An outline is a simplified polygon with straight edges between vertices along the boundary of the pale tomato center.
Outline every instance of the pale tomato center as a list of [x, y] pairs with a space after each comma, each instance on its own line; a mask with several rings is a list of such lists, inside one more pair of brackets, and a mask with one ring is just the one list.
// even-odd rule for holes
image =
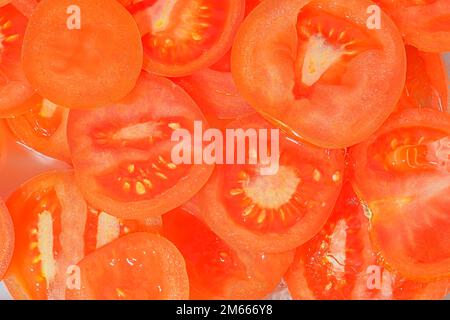
[[257, 205], [262, 208], [271, 209], [277, 209], [289, 202], [296, 192], [301, 180], [297, 175], [296, 171], [293, 168], [285, 166], [281, 166], [278, 173], [276, 175], [266, 176], [258, 176], [248, 181], [243, 187], [245, 194]]
[[341, 49], [329, 44], [326, 39], [326, 38], [321, 35], [314, 35], [316, 36], [311, 36], [308, 42], [304, 59], [302, 71], [302, 82], [309, 87], [316, 83], [331, 66], [342, 58], [345, 52]]

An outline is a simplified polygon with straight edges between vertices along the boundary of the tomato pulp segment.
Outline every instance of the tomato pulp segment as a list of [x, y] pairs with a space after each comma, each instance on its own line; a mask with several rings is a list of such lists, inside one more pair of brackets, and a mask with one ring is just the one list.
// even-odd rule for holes
[[450, 3], [446, 0], [375, 0], [393, 19], [399, 28], [403, 35], [407, 44], [412, 45], [425, 52], [446, 52], [450, 51]]
[[134, 16], [141, 32], [144, 54], [144, 69], [152, 73], [170, 77], [176, 77], [185, 76], [214, 64], [218, 60], [231, 48], [233, 38], [244, 15], [245, 1], [241, 0], [225, 0], [221, 1], [205, 0], [170, 0], [128, 1], [121, 1]]
[[24, 105], [31, 96], [33, 95], [34, 91], [26, 79], [25, 75], [22, 68], [21, 55], [22, 44], [25, 30], [27, 23], [27, 18], [20, 13], [11, 3], [0, 7], [0, 117], [6, 117], [26, 111], [26, 105]]
[[450, 221], [449, 217], [450, 167], [449, 149], [450, 127], [450, 115], [430, 109], [407, 109], [395, 115], [375, 134], [365, 142], [351, 149], [351, 160], [354, 167], [353, 180], [357, 191], [367, 204], [371, 214], [371, 236], [375, 246], [386, 260], [386, 264], [407, 278], [425, 280], [438, 279], [450, 276], [450, 260], [449, 241]]
[[101, 106], [118, 101], [129, 93], [135, 85], [141, 70], [143, 58], [143, 51], [138, 28], [132, 17], [120, 4], [113, 0], [99, 0], [95, 1], [85, 0], [43, 0], [37, 6], [31, 17], [26, 31], [22, 53], [22, 58], [25, 74], [30, 82], [40, 95], [57, 104], [73, 108], [89, 108]]
[[7, 120], [7, 124], [19, 141], [45, 155], [70, 163], [70, 154], [67, 139], [67, 120], [69, 109], [57, 105], [46, 99], [36, 95], [30, 102], [30, 110], [21, 115], [15, 116]]
[[120, 220], [102, 211], [98, 210], [86, 203], [74, 182], [73, 173], [68, 171], [46, 173], [36, 177], [26, 183], [8, 199], [7, 205], [11, 213], [15, 228], [16, 238], [16, 245], [12, 261], [5, 282], [13, 297], [17, 299], [64, 299], [66, 286], [70, 273], [69, 268], [77, 263], [87, 254], [124, 235], [139, 231], [156, 232], [158, 221], [138, 221]]
[[[341, 188], [344, 165], [344, 151], [323, 149], [304, 143], [294, 141], [281, 134], [279, 145], [279, 169], [272, 175], [263, 175], [260, 170], [265, 160], [259, 159], [259, 165], [252, 165], [248, 160], [245, 165], [235, 164], [218, 167], [209, 182], [200, 193], [200, 214], [202, 218], [215, 233], [230, 245], [246, 250], [262, 252], [282, 252], [293, 249], [310, 239], [318, 232], [328, 218]], [[272, 127], [257, 115], [240, 119], [229, 125], [229, 128], [255, 129]], [[258, 153], [258, 149], [249, 142], [245, 144], [247, 157]], [[270, 151], [272, 140], [267, 136], [259, 135], [259, 146], [267, 144]]]
[[135, 233], [116, 240], [84, 258], [78, 265], [80, 269], [81, 279], [81, 290], [74, 289], [69, 291], [69, 299], [104, 300], [146, 300], [150, 299], [185, 300], [189, 298], [189, 282], [183, 257], [173, 244], [163, 237], [146, 233]]
[[399, 103], [400, 108], [414, 107], [421, 108], [431, 108], [440, 111], [448, 111], [448, 82], [446, 66], [440, 54], [422, 52], [411, 46], [406, 46], [407, 62], [407, 75], [405, 88], [401, 99]]
[[350, 183], [346, 182], [331, 217], [319, 234], [298, 249], [295, 260], [285, 277], [291, 294], [296, 299], [354, 300], [369, 299], [385, 300], [426, 299], [441, 299], [445, 297], [450, 284], [449, 280], [429, 283], [408, 280], [385, 268], [381, 259], [372, 248], [369, 235], [369, 221], [363, 205], [354, 192]]
[[0, 280], [2, 280], [11, 260], [14, 248], [14, 229], [10, 215], [7, 208], [2, 200], [0, 200]]
[[87, 111], [70, 111], [68, 123], [68, 139], [78, 184], [89, 202], [108, 211], [115, 216], [131, 218], [143, 218], [150, 215], [157, 216], [176, 208], [194, 196], [206, 182], [211, 174], [213, 166], [202, 164], [175, 164], [172, 160], [172, 149], [177, 144], [170, 139], [175, 130], [185, 130], [193, 134], [194, 121], [201, 121], [207, 126], [202, 114], [194, 102], [184, 91], [169, 80], [143, 73], [137, 86], [127, 98], [111, 106]]
[[291, 262], [293, 257], [293, 252], [270, 254], [248, 251], [237, 250], [230, 247], [203, 223], [198, 216], [198, 212], [193, 214], [187, 208], [178, 208], [164, 215], [163, 222], [164, 235], [176, 245], [185, 258], [190, 284], [190, 299], [261, 299], [265, 297], [276, 288]]
[[406, 61], [404, 47], [400, 34], [390, 19], [383, 12], [381, 29], [370, 29], [365, 25], [368, 19], [367, 8], [371, 5], [370, 1], [346, 1], [268, 0], [262, 2], [243, 22], [236, 37], [232, 52], [232, 72], [238, 88], [245, 99], [267, 119], [288, 131], [295, 137], [299, 137], [322, 147], [341, 148], [363, 141], [381, 125], [395, 108], [404, 86]]

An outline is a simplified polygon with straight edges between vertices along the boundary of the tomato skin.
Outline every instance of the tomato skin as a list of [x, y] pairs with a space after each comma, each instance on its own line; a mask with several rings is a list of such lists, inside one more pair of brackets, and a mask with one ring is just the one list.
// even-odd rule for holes
[[417, 282], [405, 279], [395, 273], [384, 268], [382, 260], [372, 248], [369, 235], [369, 222], [364, 209], [364, 205], [357, 197], [352, 189], [350, 182], [346, 182], [331, 217], [319, 234], [298, 249], [295, 260], [285, 277], [291, 294], [295, 299], [318, 300], [357, 300], [368, 299], [383, 300], [442, 299], [449, 289], [450, 281], [430, 282]]
[[[448, 191], [450, 187], [448, 163], [445, 159], [447, 150], [446, 141], [450, 135], [450, 118], [448, 114], [429, 109], [408, 109], [394, 115], [381, 129], [368, 140], [350, 150], [350, 159], [352, 166], [352, 179], [356, 192], [367, 204], [371, 212], [371, 224], [370, 235], [375, 248], [384, 258], [388, 268], [396, 270], [403, 276], [410, 279], [422, 281], [437, 280], [450, 277], [450, 257], [448, 251], [448, 239], [445, 235], [450, 227], [448, 223]], [[395, 152], [392, 157], [392, 148]], [[401, 144], [397, 145], [398, 140]]]
[[[263, 2], [245, 19], [236, 37], [232, 53], [232, 72], [238, 88], [244, 98], [267, 119], [291, 134], [295, 138], [299, 138], [319, 146], [329, 148], [339, 148], [351, 146], [364, 140], [382, 124], [394, 110], [404, 87], [406, 63], [404, 48], [400, 34], [391, 20], [383, 13], [384, 28], [380, 30], [373, 30], [361, 37], [367, 37], [367, 43], [377, 49], [370, 49], [354, 57], [346, 66], [345, 72], [336, 72], [343, 77], [332, 81], [327, 79], [327, 73], [319, 80], [299, 97], [293, 90], [298, 83], [296, 79], [296, 56], [304, 47], [298, 48], [299, 41], [295, 29], [299, 12], [305, 8], [319, 12], [325, 11], [335, 17], [348, 17], [342, 24], [350, 23], [353, 30], [361, 30], [362, 35], [368, 29], [362, 23], [371, 1], [346, 1], [332, 2], [287, 0], [283, 1], [269, 0]], [[377, 95], [367, 97], [368, 88], [377, 88]], [[324, 24], [332, 22], [323, 17]], [[336, 63], [333, 67], [339, 68], [343, 66]], [[279, 50], [280, 42], [284, 50]], [[335, 70], [327, 69], [331, 74]], [[379, 69], [383, 64], [383, 72]]]
[[[107, 0], [90, 1], [86, 0], [78, 0], [74, 1], [64, 0], [59, 1], [43, 0], [38, 4], [31, 17], [25, 33], [22, 54], [23, 67], [27, 78], [39, 94], [55, 103], [69, 108], [88, 109], [110, 104], [124, 98], [134, 87], [141, 71], [143, 56], [143, 51], [138, 28], [131, 15], [117, 1]], [[82, 16], [80, 28], [68, 28], [69, 19], [66, 12], [71, 5], [76, 5], [80, 8]]]
[[276, 254], [269, 254], [239, 250], [239, 248], [232, 248], [227, 245], [204, 224], [199, 217], [198, 208], [195, 204], [191, 202], [182, 207], [165, 214], [163, 218], [164, 235], [177, 246], [185, 258], [190, 282], [190, 299], [196, 300], [239, 299], [248, 300], [265, 298], [277, 286], [293, 259], [293, 252], [288, 252]]
[[[7, 120], [8, 127], [19, 140], [26, 145], [47, 156], [70, 163], [71, 161], [69, 148], [67, 140], [67, 121], [69, 110], [63, 107], [55, 106], [54, 114], [51, 116], [42, 115], [43, 109], [43, 104], [49, 103], [37, 95], [33, 100], [29, 111], [21, 115], [15, 116]], [[52, 121], [47, 125], [45, 121]]]
[[[213, 1], [203, 1], [200, 5], [207, 7], [212, 5], [207, 17], [202, 17], [202, 14], [189, 12], [195, 21], [197, 15], [208, 21], [203, 21], [205, 30], [200, 29], [194, 30], [201, 38], [206, 33], [218, 34], [204, 43], [197, 44], [195, 39], [184, 39], [177, 36], [174, 32], [169, 30], [153, 31], [152, 22], [145, 10], [148, 7], [152, 7], [155, 3], [148, 5], [137, 2], [135, 5], [129, 5], [129, 2], [135, 3], [136, 1], [122, 1], [133, 14], [141, 31], [142, 39], [144, 47], [144, 63], [143, 68], [150, 73], [168, 77], [181, 77], [190, 75], [197, 71], [209, 67], [222, 57], [231, 47], [234, 37], [241, 22], [244, 17], [245, 9], [245, 1], [241, 0], [224, 0], [219, 4], [224, 7], [214, 8], [218, 3]], [[153, 41], [158, 39], [160, 35], [163, 37], [167, 36], [175, 42], [175, 47], [179, 42], [186, 45], [178, 47], [181, 54], [176, 51], [171, 52], [173, 57], [183, 58], [183, 54], [186, 55], [186, 47], [190, 49], [190, 52], [196, 51], [201, 52], [198, 56], [192, 57], [186, 61], [172, 61], [166, 57], [171, 55], [162, 53], [172, 50], [172, 46], [167, 46], [160, 41], [155, 49], [152, 45]], [[199, 5], [191, 5], [192, 0], [178, 0], [174, 5], [173, 10], [177, 10], [177, 6], [182, 7], [196, 7]], [[186, 21], [168, 21], [168, 28], [174, 28]], [[197, 28], [193, 21], [187, 28]], [[166, 18], [164, 19], [176, 19], [176, 17]], [[186, 33], [186, 29], [181, 31]], [[216, 28], [224, 28], [219, 30]], [[187, 32], [192, 32], [188, 29]]]
[[0, 280], [2, 280], [5, 273], [8, 267], [12, 257], [14, 245], [14, 229], [11, 218], [7, 209], [7, 208], [2, 200], [0, 200], [0, 228], [1, 232], [0, 237], [1, 237], [0, 258]]
[[406, 46], [407, 60], [408, 62], [406, 83], [403, 95], [399, 102], [399, 108], [407, 108], [411, 107], [426, 108], [431, 108], [440, 111], [448, 111], [448, 83], [446, 67], [441, 54], [422, 52], [411, 46]]
[[[169, 140], [174, 129], [170, 124], [181, 125], [191, 133], [194, 121], [200, 121], [207, 127], [207, 122], [197, 106], [185, 92], [168, 79], [150, 75], [144, 71], [136, 88], [127, 98], [118, 103], [108, 107], [91, 110], [70, 110], [68, 122], [68, 140], [76, 175], [76, 181], [87, 200], [95, 206], [102, 208], [112, 215], [123, 218], [137, 219], [158, 216], [179, 206], [194, 196], [207, 181], [215, 166], [206, 164], [192, 165], [181, 164], [173, 169], [165, 168], [173, 164], [170, 159], [172, 148], [176, 143]], [[131, 138], [115, 139], [115, 133], [130, 127], [138, 126], [140, 135], [142, 126], [157, 127], [156, 133], [148, 133], [144, 127], [144, 134], [138, 139]], [[125, 190], [121, 180], [121, 171], [124, 164], [133, 166], [133, 179], [138, 179], [132, 187]], [[145, 182], [138, 174], [144, 175], [151, 180], [147, 187], [141, 195], [135, 190]], [[142, 167], [143, 173], [134, 169], [138, 164]], [[157, 165], [156, 161], [161, 161], [159, 156], [164, 156], [163, 163]], [[162, 141], [158, 141], [160, 129], [162, 132]], [[163, 168], [167, 176], [159, 174]], [[104, 135], [112, 139], [98, 138]], [[175, 177], [169, 180], [170, 175]]]
[[119, 299], [134, 300], [146, 300], [150, 299], [167, 300], [186, 300], [189, 296], [189, 282], [183, 257], [173, 244], [163, 237], [146, 233], [134, 233], [134, 234], [123, 237], [101, 248], [97, 251], [85, 257], [78, 265], [81, 270], [81, 290], [68, 290], [68, 300], [115, 300]]
[[28, 22], [27, 18], [22, 14], [11, 4], [7, 4], [0, 8], [0, 16], [4, 20], [3, 25], [0, 29], [0, 35], [6, 39], [1, 41], [3, 44], [0, 53], [0, 71], [2, 78], [0, 85], [0, 119], [25, 112], [27, 108], [27, 101], [34, 95], [34, 90], [29, 83], [26, 78], [22, 68], [21, 57], [21, 51], [25, 29]]
[[[231, 165], [217, 166], [211, 178], [197, 197], [201, 218], [211, 229], [230, 246], [235, 246], [243, 250], [271, 253], [283, 252], [291, 250], [311, 239], [321, 228], [328, 218], [340, 191], [342, 184], [341, 175], [344, 170], [344, 150], [326, 150], [304, 143], [295, 142], [284, 135], [280, 135], [280, 169], [276, 175], [264, 177], [254, 172], [256, 166], [248, 165]], [[295, 186], [301, 193], [288, 195], [287, 201], [272, 208], [268, 205], [258, 203], [261, 199], [253, 199], [257, 194], [263, 193], [267, 199], [278, 196], [268, 191], [280, 188], [284, 184], [289, 185], [298, 178], [299, 183]], [[229, 124], [228, 128], [274, 128], [258, 116], [248, 116]], [[268, 215], [262, 214], [265, 218], [267, 225], [255, 223], [256, 217], [240, 219], [248, 216], [245, 212], [249, 207], [253, 207], [252, 212], [274, 212], [273, 219]], [[295, 218], [290, 215], [289, 225], [284, 225], [285, 215], [279, 211], [284, 211], [284, 206], [291, 206], [293, 202], [293, 210], [289, 209]], [[266, 186], [251, 194], [244, 188], [261, 185]], [[320, 195], [316, 192], [318, 188], [322, 188]], [[282, 217], [283, 222], [278, 221], [278, 217]], [[241, 179], [242, 171], [245, 178]], [[300, 164], [297, 159], [303, 159]], [[315, 179], [315, 173], [320, 176]], [[251, 205], [246, 202], [252, 200]], [[304, 209], [303, 204], [308, 208]]]

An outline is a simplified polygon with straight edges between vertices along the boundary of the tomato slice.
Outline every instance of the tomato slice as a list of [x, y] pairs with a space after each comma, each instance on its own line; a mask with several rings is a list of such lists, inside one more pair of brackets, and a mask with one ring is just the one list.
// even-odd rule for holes
[[[312, 238], [320, 229], [328, 218], [340, 191], [344, 166], [344, 152], [340, 150], [326, 150], [305, 143], [295, 142], [284, 135], [280, 135], [280, 149], [279, 168], [275, 175], [262, 175], [260, 165], [251, 165], [248, 156], [258, 152], [246, 143], [247, 165], [234, 164], [218, 167], [208, 183], [201, 192], [199, 198], [201, 217], [214, 232], [231, 246], [251, 251], [262, 252], [284, 252], [295, 248]], [[258, 116], [254, 116], [241, 119], [229, 125], [229, 128], [256, 129], [272, 127]], [[259, 145], [271, 145], [272, 138], [267, 135], [259, 134]]]
[[67, 120], [69, 109], [57, 105], [46, 99], [36, 95], [30, 102], [30, 111], [7, 120], [7, 124], [16, 137], [23, 143], [41, 153], [50, 157], [65, 161], [70, 163], [70, 154], [67, 139]]
[[118, 239], [84, 258], [78, 265], [81, 271], [81, 290], [69, 290], [69, 298], [80, 300], [147, 300], [151, 299], [160, 300], [186, 300], [189, 296], [189, 282], [183, 257], [173, 244], [163, 237], [146, 233], [136, 233]]
[[72, 171], [45, 173], [30, 180], [19, 189], [6, 201], [15, 226], [16, 244], [12, 261], [5, 280], [6, 285], [15, 299], [63, 299], [65, 295], [65, 289], [67, 277], [66, 272], [69, 266], [77, 264], [83, 257], [115, 239], [130, 233], [141, 231], [156, 232], [159, 221], [138, 221], [120, 220], [87, 204], [81, 193], [75, 185]]
[[407, 44], [412, 45], [425, 52], [443, 52], [450, 51], [450, 3], [446, 0], [374, 0], [385, 10], [389, 13], [398, 26], [404, 37]]
[[[389, 18], [383, 13], [383, 24], [381, 29], [369, 30], [366, 25], [367, 9], [373, 2], [356, 0], [331, 2], [327, 1], [289, 0], [284, 1], [268, 0], [261, 3], [243, 22], [236, 37], [232, 53], [232, 72], [238, 88], [244, 98], [268, 120], [282, 127], [294, 137], [298, 137], [316, 145], [329, 148], [347, 147], [362, 141], [379, 128], [395, 108], [404, 86], [406, 61], [401, 35]], [[376, 94], [366, 94], [376, 88]]]
[[24, 33], [27, 25], [27, 18], [20, 13], [11, 3], [4, 6], [0, 7], [0, 117], [6, 117], [26, 111], [26, 102], [34, 93], [34, 91], [26, 79], [25, 75], [22, 68], [21, 57], [21, 52]]
[[270, 254], [237, 250], [230, 247], [205, 225], [198, 217], [198, 212], [192, 208], [178, 208], [168, 213], [163, 216], [163, 224], [164, 234], [171, 242], [175, 244], [185, 258], [190, 284], [190, 298], [195, 300], [214, 299], [262, 299], [275, 289], [293, 259], [293, 252]]
[[220, 1], [206, 0], [151, 0], [147, 1], [141, 0], [121, 1], [134, 16], [140, 28], [144, 50], [144, 69], [152, 73], [164, 76], [173, 77], [187, 76], [201, 69], [209, 67], [222, 57], [231, 47], [234, 36], [244, 16], [245, 0], [224, 0]]
[[429, 109], [407, 109], [391, 118], [377, 133], [364, 143], [351, 149], [351, 159], [354, 164], [354, 173], [353, 178], [357, 191], [368, 205], [371, 213], [371, 236], [376, 249], [383, 255], [388, 266], [394, 269], [407, 278], [423, 280], [439, 279], [450, 276], [450, 240], [448, 236], [450, 229], [449, 208], [450, 176], [449, 148], [450, 128], [450, 115]]
[[383, 267], [382, 261], [371, 246], [369, 234], [369, 221], [365, 213], [364, 206], [353, 191], [351, 184], [346, 182], [330, 219], [320, 233], [297, 250], [295, 261], [285, 277], [291, 294], [295, 299], [346, 300], [376, 299], [389, 300], [422, 299], [440, 299], [444, 298], [450, 285], [449, 280], [429, 283], [408, 280]]
[[[132, 17], [120, 4], [113, 0], [100, 0], [96, 1], [86, 0], [63, 0], [59, 1], [45, 0], [39, 3], [31, 17], [26, 31], [22, 53], [22, 59], [25, 73], [28, 79], [39, 94], [57, 104], [73, 108], [90, 108], [105, 105], [119, 100], [128, 94], [134, 87], [141, 71], [143, 56], [142, 45], [138, 28]], [[79, 18], [80, 25], [77, 27], [76, 13], [67, 14], [66, 12], [75, 5], [80, 9]]]
[[108, 211], [115, 216], [129, 218], [143, 218], [149, 215], [157, 216], [176, 208], [194, 196], [206, 182], [211, 174], [213, 166], [202, 164], [195, 165], [185, 164], [175, 165], [171, 159], [171, 152], [176, 143], [171, 141], [171, 134], [178, 129], [184, 129], [193, 135], [193, 121], [201, 121], [207, 126], [202, 114], [190, 97], [180, 88], [169, 80], [144, 73], [134, 91], [125, 100], [109, 107], [82, 111], [70, 111], [68, 123], [68, 139], [78, 184], [89, 202]]
[[1, 242], [0, 251], [0, 280], [2, 280], [5, 273], [8, 267], [12, 257], [14, 246], [14, 230], [11, 218], [7, 209], [7, 208], [2, 200], [0, 200], [0, 244]]
[[440, 111], [448, 111], [448, 83], [446, 67], [440, 54], [422, 52], [411, 46], [406, 46], [407, 60], [407, 74], [406, 83], [403, 95], [399, 103], [401, 108], [413, 107], [420, 108], [431, 108]]

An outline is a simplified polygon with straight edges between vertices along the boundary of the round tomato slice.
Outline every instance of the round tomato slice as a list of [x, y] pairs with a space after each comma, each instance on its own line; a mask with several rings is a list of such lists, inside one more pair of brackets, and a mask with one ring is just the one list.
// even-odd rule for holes
[[77, 180], [85, 196], [91, 204], [106, 210], [115, 216], [129, 218], [143, 218], [149, 215], [157, 216], [176, 208], [192, 198], [206, 182], [211, 174], [213, 166], [202, 164], [174, 164], [172, 160], [172, 149], [179, 144], [170, 140], [175, 131], [182, 130], [193, 136], [194, 121], [200, 121], [207, 126], [202, 114], [190, 97], [180, 88], [169, 80], [144, 73], [135, 89], [125, 100], [108, 107], [91, 110], [69, 112], [68, 129], [68, 138]]
[[372, 3], [368, 1], [353, 0], [349, 1], [268, 0], [262, 2], [243, 22], [235, 40], [232, 53], [232, 72], [238, 88], [245, 99], [266, 118], [284, 129], [293, 136], [323, 147], [332, 148], [347, 147], [362, 141], [375, 132], [394, 110], [404, 86], [406, 65], [404, 48], [400, 33], [390, 19], [383, 13], [383, 23], [381, 29], [369, 30], [365, 24], [368, 18], [367, 9]]
[[406, 46], [407, 60], [407, 74], [406, 83], [402, 98], [399, 103], [400, 108], [416, 107], [417, 108], [431, 108], [440, 111], [448, 111], [448, 83], [446, 67], [440, 54], [422, 52], [411, 46]]
[[27, 23], [27, 18], [23, 15], [11, 4], [7, 4], [4, 6], [0, 7], [0, 117], [10, 116], [14, 114], [18, 114], [27, 110], [26, 101], [34, 95], [34, 91], [26, 79], [25, 75], [22, 68], [21, 55], [22, 44], [25, 30]]
[[152, 73], [172, 77], [179, 77], [188, 75], [201, 69], [209, 67], [222, 57], [231, 47], [234, 36], [244, 16], [245, 0], [224, 0], [220, 1], [208, 0], [155, 0], [145, 1], [137, 0], [131, 1], [121, 1], [126, 5], [128, 10], [133, 14], [141, 32], [144, 49], [144, 69]]
[[382, 261], [371, 246], [369, 234], [369, 221], [365, 213], [364, 206], [355, 194], [350, 183], [346, 182], [331, 217], [320, 233], [297, 250], [295, 260], [285, 277], [291, 294], [295, 299], [342, 300], [380, 299], [385, 300], [426, 299], [440, 299], [444, 298], [450, 286], [449, 280], [429, 283], [407, 280], [383, 267]]
[[95, 252], [87, 256], [78, 264], [81, 276], [81, 290], [68, 290], [69, 299], [84, 300], [186, 300], [189, 296], [189, 282], [183, 257], [173, 244], [163, 237], [146, 233], [137, 233], [120, 238]]
[[[235, 164], [218, 167], [210, 180], [200, 194], [199, 200], [201, 217], [214, 232], [231, 246], [244, 250], [260, 252], [284, 252], [295, 248], [312, 238], [317, 233], [327, 220], [338, 196], [341, 186], [344, 167], [344, 152], [340, 150], [326, 150], [304, 143], [296, 142], [280, 134], [279, 145], [279, 163], [277, 171], [263, 172], [262, 168], [267, 168], [265, 156], [260, 155], [256, 165], [251, 164], [249, 155], [259, 154], [257, 143], [236, 143], [235, 156], [245, 148], [246, 164]], [[276, 147], [277, 140], [273, 134], [280, 131], [274, 128], [257, 116], [251, 116], [230, 124], [229, 128], [240, 128], [246, 131], [255, 129], [259, 146], [267, 146], [268, 154], [273, 154], [272, 165], [274, 165], [273, 158], [278, 158]], [[259, 129], [271, 129], [265, 133]]]
[[30, 102], [30, 111], [7, 120], [7, 124], [16, 137], [24, 144], [43, 154], [63, 161], [70, 162], [70, 154], [67, 139], [67, 120], [69, 109], [57, 105], [39, 96], [35, 96]]
[[176, 245], [185, 258], [190, 284], [190, 298], [195, 300], [214, 299], [262, 299], [274, 290], [280, 282], [282, 277], [293, 260], [293, 252], [270, 254], [238, 250], [233, 249], [222, 240], [213, 232], [198, 218], [198, 212], [189, 208], [179, 208], [168, 213], [163, 216], [163, 224], [164, 236]]
[[113, 0], [62, 0], [58, 1], [44, 0], [39, 3], [31, 17], [26, 31], [22, 53], [23, 66], [27, 78], [40, 95], [57, 104], [73, 108], [90, 108], [105, 105], [119, 100], [125, 96], [134, 88], [142, 67], [143, 53], [138, 27], [132, 17], [120, 4]]
[[353, 178], [356, 190], [367, 203], [371, 213], [371, 236], [376, 249], [380, 251], [388, 266], [394, 269], [407, 278], [426, 280], [450, 277], [450, 239], [448, 235], [450, 231], [449, 207], [450, 177], [450, 115], [429, 109], [407, 109], [393, 117], [374, 135], [364, 143], [351, 149], [351, 159], [354, 164], [354, 173]]
[[443, 52], [450, 51], [450, 4], [448, 0], [375, 0], [375, 2], [380, 4], [385, 11], [389, 13], [398, 26], [404, 36], [406, 43], [414, 46], [423, 51], [430, 52]]
[[2, 280], [5, 273], [8, 267], [12, 257], [14, 246], [14, 230], [11, 218], [7, 209], [7, 208], [2, 200], [0, 200], [0, 253], [0, 280]]
[[141, 231], [156, 232], [157, 226], [162, 221], [136, 221], [120, 220], [87, 204], [74, 182], [73, 173], [68, 171], [46, 173], [29, 180], [8, 199], [7, 204], [14, 223], [16, 236], [16, 244], [12, 261], [5, 280], [7, 287], [15, 299], [63, 299], [65, 295], [65, 289], [67, 278], [66, 272], [70, 266], [78, 263], [85, 255], [122, 236], [131, 233]]

